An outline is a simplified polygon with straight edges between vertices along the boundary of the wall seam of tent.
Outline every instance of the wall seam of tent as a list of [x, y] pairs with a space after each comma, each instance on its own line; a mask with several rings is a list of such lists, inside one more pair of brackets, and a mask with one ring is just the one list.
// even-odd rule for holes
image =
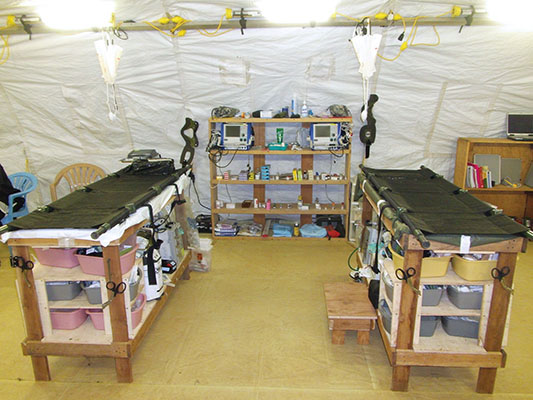
[[480, 128], [479, 134], [483, 136], [487, 130], [490, 115], [494, 109], [494, 106], [496, 102], [499, 97], [502, 90], [503, 84], [500, 83], [497, 87], [495, 92], [488, 106], [487, 112], [484, 113], [484, 122], [482, 126]]
[[[424, 156], [426, 158], [430, 158], [432, 155], [430, 151], [431, 145], [437, 122], [439, 116], [446, 92], [448, 85], [448, 81], [446, 81], [442, 84], [433, 119], [432, 120], [431, 128], [429, 131], [427, 139], [425, 143]], [[437, 154], [433, 154], [433, 157], [437, 156]], [[439, 153], [442, 157], [443, 153]]]

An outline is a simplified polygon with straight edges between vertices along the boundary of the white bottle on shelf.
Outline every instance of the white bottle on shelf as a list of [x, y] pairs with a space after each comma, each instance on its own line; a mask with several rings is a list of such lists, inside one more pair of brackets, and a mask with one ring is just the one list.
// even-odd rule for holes
[[299, 115], [303, 118], [305, 118], [309, 116], [308, 112], [308, 108], [306, 104], [306, 103], [305, 99], [304, 101], [301, 108], [301, 115]]

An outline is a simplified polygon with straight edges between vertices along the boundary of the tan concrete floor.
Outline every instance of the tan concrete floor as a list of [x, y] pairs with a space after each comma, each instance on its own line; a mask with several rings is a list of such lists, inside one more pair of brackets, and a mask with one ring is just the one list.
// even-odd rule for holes
[[[355, 333], [347, 333], [345, 345], [333, 345], [327, 324], [322, 283], [349, 280], [346, 260], [352, 248], [343, 241], [323, 242], [239, 241], [219, 241], [214, 245], [212, 270], [207, 273], [192, 272], [190, 281], [181, 281], [133, 358], [134, 383], [117, 385], [112, 359], [49, 357], [52, 382], [34, 382], [30, 358], [22, 356], [20, 344], [25, 335], [14, 284], [14, 272], [4, 257], [0, 269], [0, 295], [2, 310], [0, 314], [0, 399], [64, 400], [79, 399], [216, 399], [247, 400], [300, 399], [304, 400], [376, 398], [389, 399], [468, 399], [476, 398], [517, 399], [533, 399], [533, 344], [531, 340], [533, 325], [531, 294], [533, 287], [533, 246], [519, 258], [509, 338], [507, 367], [498, 371], [494, 396], [475, 394], [477, 370], [468, 368], [412, 367], [409, 393], [390, 392], [391, 371], [378, 331], [371, 332], [371, 345], [357, 345]], [[6, 257], [6, 248], [2, 244], [2, 256]]]

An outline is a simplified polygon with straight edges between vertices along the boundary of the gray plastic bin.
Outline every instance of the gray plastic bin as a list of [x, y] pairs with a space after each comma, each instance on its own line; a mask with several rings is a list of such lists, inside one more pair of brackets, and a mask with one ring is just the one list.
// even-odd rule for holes
[[81, 291], [81, 287], [79, 282], [73, 281], [67, 281], [63, 282], [47, 282], [46, 285], [47, 296], [49, 301], [56, 301], [71, 300], [78, 296]]
[[87, 297], [89, 303], [92, 304], [100, 304], [102, 303], [100, 283], [99, 281], [95, 281], [96, 283], [94, 286], [88, 287], [94, 282], [90, 281], [86, 281], [88, 282], [82, 282], [81, 285]]
[[479, 330], [479, 317], [468, 317], [448, 316], [444, 316], [441, 318], [443, 327], [445, 331], [448, 335], [455, 336], [470, 338], [477, 338]]
[[[482, 304], [483, 290], [477, 290], [484, 287], [481, 286], [447, 286], [447, 293], [450, 300], [457, 308], [464, 309], [480, 309]], [[469, 290], [465, 292], [461, 290], [463, 288], [468, 288]], [[477, 291], [471, 291], [474, 287]]]
[[390, 334], [391, 330], [392, 319], [392, 315], [390, 310], [385, 300], [383, 299], [379, 302], [378, 308], [382, 316], [382, 322], [384, 327], [386, 331]]
[[394, 291], [393, 282], [385, 270], [383, 273], [383, 279], [385, 291], [386, 295], [391, 302], [393, 301], [393, 297]]
[[440, 317], [434, 316], [423, 316], [421, 317], [419, 334], [421, 337], [432, 337], [436, 329], [439, 318]]
[[[93, 281], [97, 283], [91, 287], [91, 280], [86, 282], [82, 282], [81, 285], [85, 293], [90, 304], [102, 304], [101, 290], [99, 281]], [[136, 281], [130, 285], [130, 301], [132, 301], [137, 295], [139, 287], [140, 281], [140, 277], [137, 277]], [[108, 296], [110, 295], [108, 292]]]
[[444, 286], [440, 285], [423, 285], [422, 300], [422, 306], [436, 306], [440, 303], [444, 290]]

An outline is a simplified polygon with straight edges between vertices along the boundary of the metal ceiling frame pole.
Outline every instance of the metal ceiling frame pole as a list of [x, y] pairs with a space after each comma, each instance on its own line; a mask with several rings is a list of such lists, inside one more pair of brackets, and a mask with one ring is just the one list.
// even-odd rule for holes
[[[303, 28], [326, 27], [354, 27], [355, 21], [344, 19], [338, 19], [321, 22], [307, 24], [295, 23], [287, 23], [279, 24], [270, 22], [263, 19], [247, 19], [246, 29], [277, 28]], [[501, 25], [496, 22], [485, 17], [477, 16], [471, 19], [471, 15], [457, 17], [422, 18], [417, 21], [417, 26], [462, 26], [466, 25], [479, 26], [494, 26]], [[48, 28], [42, 23], [32, 22], [32, 34], [57, 33], [68, 34], [91, 31], [98, 32], [100, 29], [89, 29], [66, 31], [61, 31]], [[218, 27], [218, 23], [209, 21], [190, 22], [182, 26], [182, 30], [215, 29]], [[150, 31], [155, 29], [145, 23], [139, 22], [123, 22], [119, 28], [125, 31]], [[370, 18], [371, 26], [403, 28], [402, 21], [391, 21], [380, 19]], [[220, 30], [233, 29], [240, 30], [241, 27], [239, 21], [235, 19], [222, 23]], [[28, 34], [22, 25], [17, 25], [16, 27], [4, 29], [1, 34], [21, 34], [26, 35]], [[151, 23], [156, 27], [162, 30], [168, 30], [172, 28], [172, 24]], [[405, 19], [412, 19], [411, 17]]]

